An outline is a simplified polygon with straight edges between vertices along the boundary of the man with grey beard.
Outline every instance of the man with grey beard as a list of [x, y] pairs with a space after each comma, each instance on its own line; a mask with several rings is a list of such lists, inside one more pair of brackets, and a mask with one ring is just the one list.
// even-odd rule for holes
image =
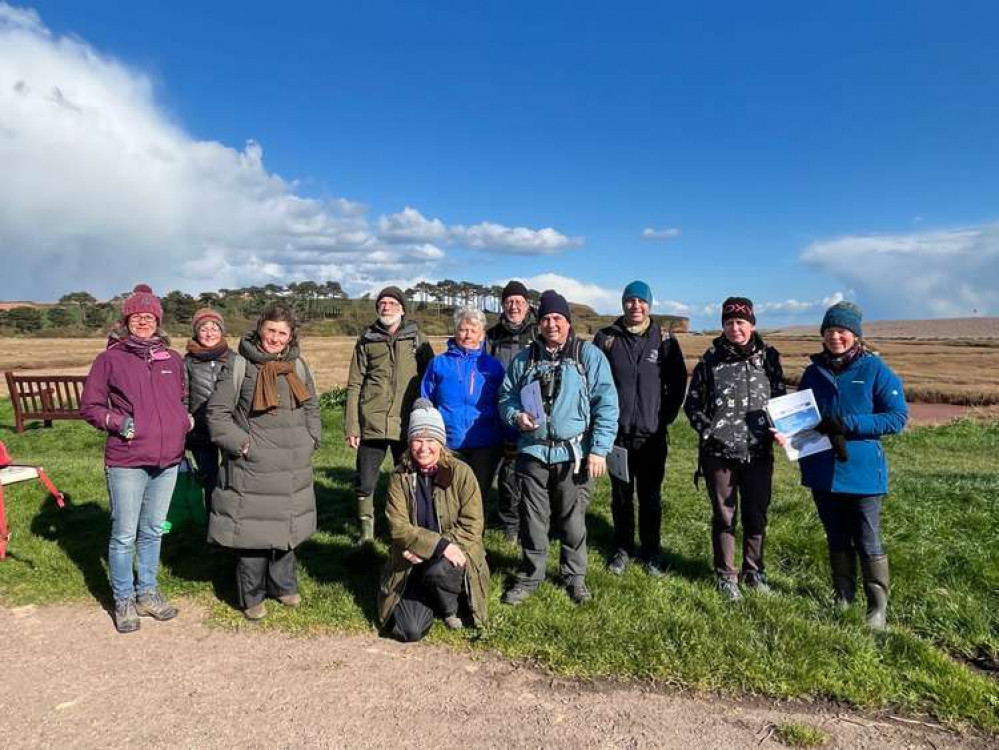
[[348, 377], [345, 428], [347, 445], [357, 451], [355, 490], [358, 505], [359, 543], [368, 543], [374, 540], [374, 493], [380, 468], [387, 452], [391, 451], [395, 464], [404, 453], [408, 416], [419, 393], [420, 381], [426, 368], [434, 355], [433, 350], [416, 325], [405, 320], [405, 297], [398, 287], [390, 286], [381, 290], [376, 299], [377, 320], [362, 331], [355, 346]]

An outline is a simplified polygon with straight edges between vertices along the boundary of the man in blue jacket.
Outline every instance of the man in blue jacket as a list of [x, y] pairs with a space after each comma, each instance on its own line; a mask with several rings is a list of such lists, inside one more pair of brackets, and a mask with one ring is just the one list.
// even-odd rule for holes
[[[522, 564], [516, 582], [504, 595], [503, 602], [516, 606], [531, 596], [545, 578], [549, 524], [553, 523], [561, 542], [560, 571], [571, 600], [581, 604], [593, 598], [585, 583], [587, 560], [585, 513], [589, 498], [590, 481], [606, 471], [606, 457], [613, 443], [618, 421], [618, 398], [607, 359], [596, 347], [577, 338], [571, 327], [571, 313], [566, 299], [551, 289], [542, 293], [539, 309], [539, 338], [511, 362], [500, 390], [500, 414], [505, 422], [520, 431], [516, 472], [521, 491], [521, 526]], [[542, 414], [528, 412], [522, 398], [525, 386], [540, 390]]]
[[662, 576], [661, 545], [662, 491], [668, 448], [668, 427], [675, 419], [684, 400], [687, 372], [679, 343], [667, 330], [661, 330], [650, 314], [654, 294], [647, 283], [636, 280], [627, 285], [622, 295], [623, 316], [597, 333], [594, 343], [609, 359], [619, 400], [619, 419], [615, 444], [628, 451], [629, 480], [624, 481], [612, 476], [612, 514], [614, 526], [616, 550], [608, 566], [609, 573], [621, 576], [633, 554], [635, 527], [634, 496], [637, 488], [640, 557], [649, 576]]

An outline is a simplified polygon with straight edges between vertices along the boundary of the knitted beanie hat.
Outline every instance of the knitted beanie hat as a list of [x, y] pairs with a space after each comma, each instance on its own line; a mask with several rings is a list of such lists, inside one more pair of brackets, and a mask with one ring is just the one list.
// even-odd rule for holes
[[420, 438], [433, 438], [438, 440], [442, 445], [446, 444], [446, 432], [443, 417], [430, 400], [425, 398], [419, 398], [414, 403], [410, 416], [407, 436], [409, 440]]
[[639, 280], [635, 280], [628, 284], [625, 288], [622, 294], [622, 302], [630, 298], [637, 298], [646, 302], [651, 306], [653, 303], [653, 294], [651, 288], [646, 282]]
[[571, 314], [568, 303], [564, 297], [553, 290], [549, 289], [544, 291], [541, 295], [538, 316], [539, 320], [549, 314], [556, 313], [560, 314], [571, 323]]
[[522, 282], [515, 280], [510, 280], [504, 287], [501, 294], [501, 302], [512, 296], [520, 296], [526, 299], [528, 298], [528, 289]]
[[192, 323], [193, 332], [196, 337], [200, 327], [206, 323], [213, 322], [218, 326], [222, 334], [225, 335], [225, 326], [224, 321], [220, 313], [210, 308], [201, 308], [193, 314]]
[[149, 285], [145, 284], [139, 284], [134, 287], [133, 292], [124, 302], [122, 310], [122, 317], [126, 320], [131, 316], [137, 314], [153, 314], [159, 324], [162, 320], [163, 313], [160, 301], [153, 293]]
[[756, 322], [753, 303], [749, 298], [743, 297], [729, 297], [724, 302], [722, 306], [722, 314], [721, 319], [723, 324], [730, 319], [739, 319], [747, 321], [755, 326]]
[[382, 299], [388, 297], [394, 299], [399, 302], [405, 313], [406, 303], [404, 293], [398, 286], [389, 286], [382, 289], [378, 294], [375, 303], [376, 310], [377, 310], [378, 304]]
[[827, 328], [837, 327], [849, 330], [857, 337], [862, 337], [862, 311], [854, 302], [842, 301], [833, 305], [826, 311], [821, 324], [820, 332], [824, 333]]

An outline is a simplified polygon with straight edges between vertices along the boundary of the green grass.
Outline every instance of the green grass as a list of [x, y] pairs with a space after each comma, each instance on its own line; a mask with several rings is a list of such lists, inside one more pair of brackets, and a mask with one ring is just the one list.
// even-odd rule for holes
[[[769, 598], [749, 595], [738, 604], [724, 604], [714, 591], [710, 566], [709, 511], [704, 491], [692, 487], [696, 442], [687, 426], [675, 426], [667, 477], [664, 535], [671, 576], [656, 582], [633, 565], [618, 579], [604, 568], [612, 537], [607, 479], [599, 481], [589, 513], [591, 603], [575, 608], [561, 590], [547, 584], [520, 608], [502, 606], [498, 598], [516, 567], [519, 552], [495, 531], [487, 531], [486, 545], [493, 574], [490, 607], [492, 622], [488, 631], [452, 633], [436, 625], [429, 639], [468, 649], [485, 649], [535, 661], [557, 673], [583, 677], [633, 678], [731, 694], [840, 701], [859, 707], [930, 715], [953, 727], [972, 726], [999, 733], [999, 680], [968, 663], [995, 664], [999, 653], [999, 518], [998, 423], [959, 422], [944, 427], [923, 427], [886, 442], [893, 473], [893, 492], [886, 502], [882, 528], [892, 564], [893, 586], [888, 633], [875, 635], [864, 629], [862, 603], [842, 614], [831, 607], [824, 539], [814, 508], [792, 464], [778, 459], [768, 541], [768, 572], [778, 595]], [[6, 503], [13, 533], [7, 562], [0, 564], [0, 598], [8, 604], [107, 601], [110, 595], [106, 576], [107, 504], [101, 461], [102, 436], [82, 423], [57, 422], [54, 429], [32, 429], [19, 437], [7, 426], [0, 433], [14, 457], [43, 463], [57, 484], [73, 498], [71, 506], [61, 511], [45, 498], [40, 485], [24, 484], [8, 488]], [[321, 630], [372, 631], [375, 590], [386, 547], [356, 550], [352, 545], [352, 453], [342, 444], [339, 412], [330, 409], [323, 412], [328, 438], [315, 460], [321, 532], [300, 549], [302, 608], [275, 612], [261, 627], [305, 633]], [[169, 596], [194, 595], [209, 606], [216, 624], [243, 626], [233, 606], [232, 561], [225, 552], [207, 550], [195, 530], [176, 530], [165, 539], [161, 582]], [[9, 403], [0, 403], [0, 424], [12, 424]]]
[[773, 727], [774, 735], [781, 743], [791, 747], [820, 747], [830, 743], [831, 735], [816, 727], [803, 723], [780, 723]]

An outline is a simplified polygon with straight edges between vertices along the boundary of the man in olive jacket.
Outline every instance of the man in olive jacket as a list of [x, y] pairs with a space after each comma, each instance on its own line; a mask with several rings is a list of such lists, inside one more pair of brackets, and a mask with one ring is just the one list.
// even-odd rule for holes
[[394, 463], [398, 463], [405, 449], [406, 419], [419, 393], [419, 385], [425, 370], [433, 356], [433, 350], [416, 325], [405, 320], [405, 298], [399, 287], [389, 286], [379, 292], [375, 305], [378, 318], [360, 334], [355, 346], [348, 377], [345, 428], [347, 444], [357, 451], [355, 491], [357, 497], [361, 544], [374, 539], [374, 492], [380, 468], [387, 452], [391, 450]]

